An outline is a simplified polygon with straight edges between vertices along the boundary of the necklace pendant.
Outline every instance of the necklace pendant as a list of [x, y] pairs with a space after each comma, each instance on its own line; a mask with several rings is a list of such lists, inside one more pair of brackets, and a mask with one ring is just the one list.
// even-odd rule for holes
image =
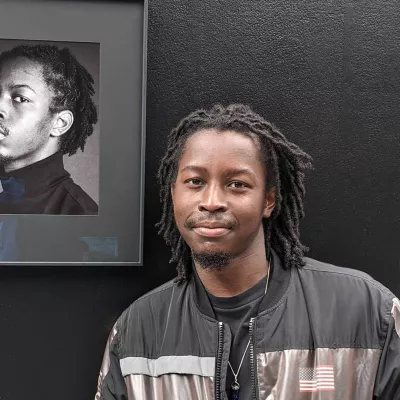
[[231, 400], [239, 400], [239, 396], [240, 386], [238, 382], [236, 381], [232, 383], [231, 388]]

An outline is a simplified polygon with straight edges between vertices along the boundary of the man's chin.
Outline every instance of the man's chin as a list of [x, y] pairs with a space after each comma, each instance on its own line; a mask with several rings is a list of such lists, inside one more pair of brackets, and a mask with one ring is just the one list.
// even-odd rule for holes
[[197, 265], [199, 265], [202, 269], [219, 271], [225, 268], [230, 262], [233, 258], [233, 255], [231, 253], [221, 252], [192, 252], [193, 259]]

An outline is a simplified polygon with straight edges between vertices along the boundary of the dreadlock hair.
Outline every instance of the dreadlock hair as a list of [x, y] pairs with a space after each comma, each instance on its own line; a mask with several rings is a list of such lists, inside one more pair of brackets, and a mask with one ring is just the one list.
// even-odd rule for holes
[[60, 137], [60, 151], [64, 154], [72, 155], [76, 153], [79, 148], [83, 151], [87, 139], [93, 132], [93, 126], [98, 120], [96, 107], [91, 97], [95, 92], [93, 87], [94, 81], [91, 75], [84, 66], [82, 66], [68, 48], [61, 49], [52, 45], [37, 44], [39, 45], [21, 45], [13, 48], [0, 54], [0, 64], [8, 60], [23, 57], [39, 63], [43, 68], [43, 77], [46, 83], [52, 90], [54, 94], [49, 111], [52, 114], [65, 110], [70, 110], [74, 116], [74, 121], [70, 129]]
[[221, 132], [230, 130], [248, 136], [259, 142], [261, 149], [261, 160], [265, 166], [267, 179], [266, 192], [275, 188], [275, 207], [270, 218], [263, 220], [265, 242], [268, 258], [271, 247], [276, 251], [283, 263], [284, 268], [301, 267], [305, 264], [303, 258], [305, 253], [308, 249], [300, 243], [299, 222], [304, 216], [304, 203], [305, 191], [304, 180], [306, 170], [312, 169], [312, 158], [299, 147], [287, 139], [276, 127], [254, 112], [247, 106], [240, 104], [234, 104], [224, 107], [218, 104], [214, 106], [209, 110], [200, 109], [183, 118], [175, 128], [169, 133], [166, 153], [162, 159], [157, 175], [160, 185], [160, 200], [162, 204], [162, 217], [158, 224], [159, 232], [171, 248], [172, 252], [171, 262], [176, 262], [178, 275], [175, 281], [182, 283], [190, 277], [192, 267], [190, 261], [191, 253], [190, 249], [181, 236], [176, 225], [174, 218], [172, 198], [170, 190], [171, 185], [176, 179], [179, 161], [184, 150], [185, 143], [189, 137], [200, 130], [209, 129], [215, 129]]

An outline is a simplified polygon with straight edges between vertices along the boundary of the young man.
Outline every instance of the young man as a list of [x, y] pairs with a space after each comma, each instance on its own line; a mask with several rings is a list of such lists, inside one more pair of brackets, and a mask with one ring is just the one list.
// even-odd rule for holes
[[80, 147], [83, 152], [87, 137], [93, 133], [93, 126], [97, 121], [97, 111], [91, 97], [94, 93], [92, 77], [70, 52], [67, 48], [62, 49], [48, 45], [36, 45], [32, 46], [19, 46], [0, 54], [0, 214], [97, 214], [98, 206], [81, 187], [75, 184], [63, 165], [63, 154], [74, 155]]
[[164, 400], [256, 399], [303, 400], [307, 399], [334, 400], [400, 399], [400, 303], [390, 291], [364, 273], [323, 263], [304, 257], [305, 248], [299, 240], [299, 221], [304, 215], [305, 173], [311, 166], [311, 158], [264, 119], [242, 104], [225, 107], [216, 106], [209, 110], [198, 110], [182, 120], [170, 134], [167, 150], [159, 170], [163, 210], [160, 232], [172, 249], [172, 261], [177, 263], [178, 276], [174, 282], [169, 282], [137, 300], [120, 316], [110, 335], [100, 375], [96, 400]]

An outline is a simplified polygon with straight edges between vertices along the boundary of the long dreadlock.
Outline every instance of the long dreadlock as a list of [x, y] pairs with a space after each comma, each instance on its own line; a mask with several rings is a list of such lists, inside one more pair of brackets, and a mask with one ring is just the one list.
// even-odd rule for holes
[[91, 75], [84, 66], [82, 66], [68, 48], [61, 49], [52, 45], [39, 44], [37, 45], [20, 45], [13, 48], [0, 54], [0, 63], [19, 57], [27, 58], [40, 64], [43, 68], [43, 77], [47, 85], [53, 90], [54, 94], [49, 111], [53, 114], [65, 110], [70, 110], [74, 116], [74, 121], [72, 126], [66, 133], [61, 136], [60, 147], [60, 151], [64, 154], [72, 155], [76, 153], [79, 148], [83, 151], [87, 139], [93, 132], [93, 126], [98, 120], [96, 107], [91, 97], [95, 92], [93, 85], [94, 81]]
[[299, 222], [304, 216], [304, 206], [305, 188], [304, 184], [305, 172], [312, 168], [312, 158], [295, 144], [290, 142], [276, 127], [254, 112], [247, 106], [240, 104], [233, 104], [226, 107], [217, 104], [209, 110], [200, 109], [183, 118], [175, 128], [169, 133], [167, 150], [161, 162], [157, 176], [161, 187], [160, 194], [160, 200], [162, 204], [162, 217], [158, 224], [159, 232], [171, 248], [172, 252], [171, 262], [177, 262], [177, 282], [185, 282], [191, 274], [190, 249], [181, 236], [176, 225], [174, 218], [172, 198], [170, 190], [171, 184], [175, 182], [178, 170], [178, 164], [188, 138], [195, 133], [204, 129], [215, 129], [222, 132], [228, 130], [237, 132], [248, 136], [258, 141], [261, 147], [261, 155], [267, 174], [267, 191], [275, 188], [275, 207], [270, 218], [263, 220], [265, 242], [267, 253], [272, 248], [276, 251], [283, 263], [284, 268], [304, 266], [304, 254], [308, 249], [300, 243]]

